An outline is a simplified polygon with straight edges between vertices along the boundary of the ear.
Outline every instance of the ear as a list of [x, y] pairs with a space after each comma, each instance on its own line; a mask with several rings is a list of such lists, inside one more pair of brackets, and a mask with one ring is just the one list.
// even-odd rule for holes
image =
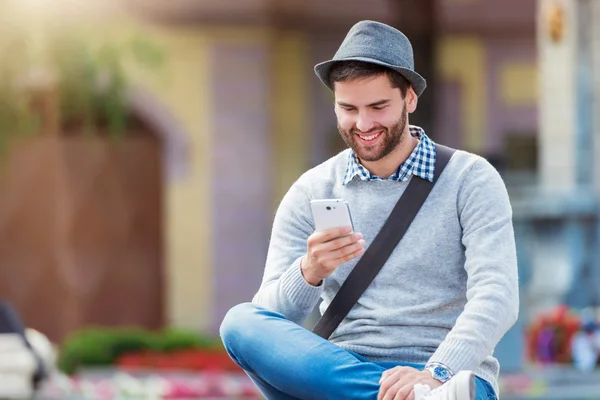
[[407, 110], [408, 113], [412, 113], [416, 110], [418, 102], [418, 97], [412, 86], [410, 86], [407, 91], [405, 98]]

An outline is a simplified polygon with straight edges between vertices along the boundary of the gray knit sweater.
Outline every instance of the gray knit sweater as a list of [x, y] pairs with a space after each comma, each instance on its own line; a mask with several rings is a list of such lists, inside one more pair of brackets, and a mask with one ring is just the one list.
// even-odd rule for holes
[[[419, 363], [438, 361], [455, 371], [471, 370], [492, 384], [497, 392], [498, 361], [493, 357], [493, 348], [516, 320], [518, 313], [518, 289], [517, 264], [510, 203], [503, 181], [495, 169], [483, 158], [457, 150], [406, 234], [378, 275], [330, 339], [333, 343], [373, 360]], [[295, 182], [283, 199], [276, 214], [262, 285], [252, 301], [256, 304], [281, 313], [291, 320], [301, 324], [322, 297], [321, 314], [326, 309], [358, 260], [354, 260], [342, 265], [318, 287], [308, 284], [302, 276], [299, 264], [307, 249], [307, 238], [315, 231], [309, 204], [311, 199], [339, 198], [348, 201], [356, 233], [363, 233], [367, 247], [373, 240], [410, 181], [363, 181], [357, 178], [346, 185], [342, 185], [348, 157], [347, 150], [307, 172]]]

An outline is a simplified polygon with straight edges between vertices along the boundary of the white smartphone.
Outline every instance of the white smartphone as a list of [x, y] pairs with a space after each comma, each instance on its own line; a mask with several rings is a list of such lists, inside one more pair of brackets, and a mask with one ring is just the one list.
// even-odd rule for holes
[[349, 207], [346, 201], [341, 199], [322, 199], [320, 200], [311, 200], [310, 204], [316, 231], [320, 231], [338, 227], [353, 226], [351, 217]]

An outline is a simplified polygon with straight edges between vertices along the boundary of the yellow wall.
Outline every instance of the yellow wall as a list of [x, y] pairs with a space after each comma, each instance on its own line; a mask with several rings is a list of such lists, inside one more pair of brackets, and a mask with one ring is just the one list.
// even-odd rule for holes
[[485, 133], [488, 107], [486, 99], [487, 87], [486, 77], [487, 69], [485, 62], [485, 49], [482, 40], [474, 37], [466, 36], [446, 36], [439, 40], [437, 51], [438, 55], [438, 72], [442, 80], [459, 82], [461, 90], [461, 100], [457, 99], [461, 105], [461, 126], [465, 148], [476, 153], [482, 153], [485, 149]]
[[166, 49], [167, 55], [168, 84], [161, 87], [160, 83], [148, 79], [142, 84], [154, 90], [157, 96], [174, 115], [189, 135], [189, 150], [190, 159], [189, 174], [184, 179], [168, 183], [165, 187], [165, 211], [164, 232], [166, 256], [165, 263], [167, 271], [166, 281], [167, 295], [166, 302], [168, 321], [174, 325], [187, 328], [204, 329], [209, 325], [211, 318], [212, 279], [211, 260], [212, 239], [211, 234], [211, 168], [210, 158], [211, 137], [211, 118], [209, 93], [208, 42], [201, 31], [194, 32], [170, 30], [157, 32], [156, 37]]
[[498, 77], [499, 81], [497, 86], [500, 90], [500, 96], [504, 104], [511, 107], [525, 107], [537, 105], [538, 100], [538, 70], [535, 63], [515, 62], [507, 62], [501, 66]]
[[309, 54], [309, 46], [307, 38], [303, 34], [293, 33], [282, 33], [274, 36], [273, 41], [273, 62], [274, 82], [272, 107], [273, 113], [274, 167], [272, 176], [274, 180], [274, 204], [275, 206], [287, 191], [292, 183], [307, 169], [310, 149], [311, 126], [309, 118], [309, 97], [310, 78], [314, 77], [311, 67], [308, 62]]

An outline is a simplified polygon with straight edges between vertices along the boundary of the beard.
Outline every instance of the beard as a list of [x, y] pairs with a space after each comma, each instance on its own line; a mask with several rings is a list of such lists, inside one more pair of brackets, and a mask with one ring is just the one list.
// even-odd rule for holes
[[[388, 155], [404, 141], [404, 133], [407, 123], [407, 108], [405, 103], [402, 114], [396, 123], [388, 127], [379, 125], [366, 132], [359, 131], [354, 127], [347, 131], [338, 124], [338, 130], [344, 141], [354, 152], [360, 160], [370, 162], [381, 160]], [[383, 131], [380, 137], [374, 145], [370, 146], [363, 144], [357, 136], [358, 132], [363, 135]]]

